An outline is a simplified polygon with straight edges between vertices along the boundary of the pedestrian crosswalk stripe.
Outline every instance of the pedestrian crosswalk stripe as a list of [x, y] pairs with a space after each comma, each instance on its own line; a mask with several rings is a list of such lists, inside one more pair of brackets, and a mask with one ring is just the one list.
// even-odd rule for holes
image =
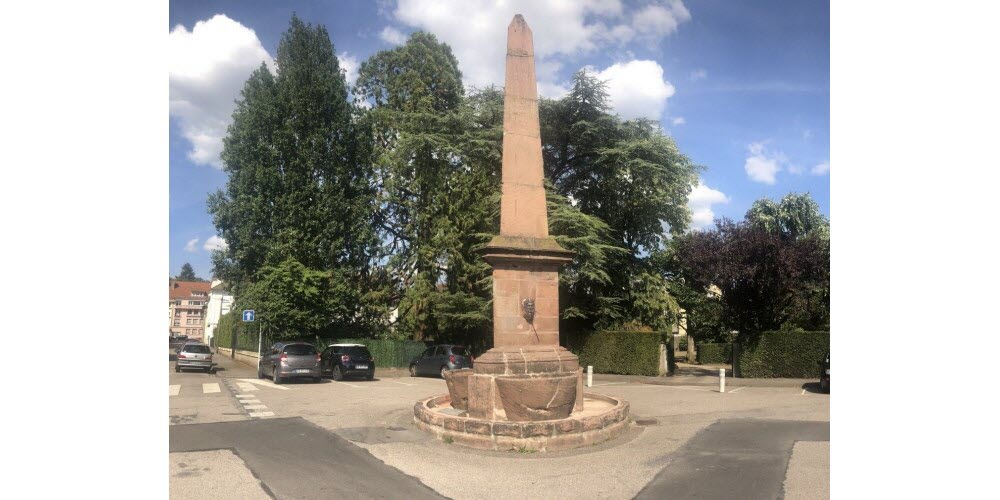
[[239, 379], [246, 382], [256, 385], [282, 390], [290, 390], [290, 388], [279, 385], [277, 385], [272, 382], [264, 380], [252, 379]]
[[218, 383], [202, 383], [203, 393], [218, 393], [222, 391]]
[[177, 396], [179, 393], [181, 385], [170, 385], [169, 388], [169, 395], [172, 396]]
[[244, 382], [238, 382], [237, 384], [241, 391], [246, 392], [258, 391], [257, 387], [252, 384]]
[[260, 400], [254, 399], [250, 400], [246, 399], [242, 399], [240, 400], [239, 400], [241, 404], [245, 405], [262, 404]]
[[234, 397], [241, 399], [251, 398], [255, 398], [257, 397], [256, 395], [246, 394], [238, 394]]
[[272, 416], [276, 415], [272, 412], [269, 411], [265, 412], [252, 412], [247, 414], [251, 417], [265, 417]]
[[251, 405], [253, 404], [249, 405], [244, 405], [244, 408], [248, 410], [260, 410], [267, 409], [267, 407], [266, 406], [261, 404], [257, 405]]

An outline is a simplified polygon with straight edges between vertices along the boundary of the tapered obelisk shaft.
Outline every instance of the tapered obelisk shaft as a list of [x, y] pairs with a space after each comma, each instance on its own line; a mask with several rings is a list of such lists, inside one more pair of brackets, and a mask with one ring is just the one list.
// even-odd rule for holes
[[522, 16], [518, 13], [508, 27], [505, 84], [504, 126], [502, 168], [501, 235], [535, 238], [546, 238], [548, 234], [545, 195], [543, 183], [543, 165], [539, 126], [538, 101], [534, 62], [532, 32]]

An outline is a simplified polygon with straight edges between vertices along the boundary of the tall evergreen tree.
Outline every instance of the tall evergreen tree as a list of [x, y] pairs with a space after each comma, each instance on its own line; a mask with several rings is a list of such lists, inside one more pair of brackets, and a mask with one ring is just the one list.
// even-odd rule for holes
[[403, 46], [375, 54], [361, 65], [356, 89], [357, 97], [372, 105], [364, 118], [374, 132], [372, 155], [379, 191], [379, 224], [384, 236], [386, 261], [389, 277], [397, 287], [395, 296], [399, 304], [399, 332], [419, 338], [481, 338], [489, 325], [488, 268], [473, 251], [491, 224], [492, 196], [499, 186], [498, 152], [488, 142], [500, 140], [489, 121], [497, 113], [488, 99], [465, 99], [458, 63], [450, 48], [431, 34], [415, 32]]
[[190, 263], [184, 263], [179, 274], [176, 277], [177, 280], [188, 281], [201, 281], [196, 275]]
[[[229, 180], [225, 189], [209, 197], [209, 208], [220, 234], [227, 240], [228, 248], [215, 254], [216, 274], [230, 281], [237, 295], [255, 283], [272, 281], [281, 277], [268, 275], [321, 277], [333, 281], [319, 290], [336, 296], [289, 306], [314, 308], [331, 300], [339, 305], [338, 311], [323, 328], [312, 325], [312, 334], [331, 329], [356, 328], [359, 318], [364, 318], [362, 296], [371, 289], [373, 259], [377, 236], [370, 223], [374, 208], [374, 196], [367, 165], [359, 157], [366, 141], [352, 124], [352, 108], [347, 98], [347, 86], [327, 30], [322, 26], [310, 26], [293, 16], [280, 42], [276, 58], [277, 74], [273, 75], [263, 63], [247, 80], [225, 139], [222, 158]], [[314, 309], [299, 311], [327, 318], [327, 311]], [[289, 272], [288, 261], [304, 267]], [[255, 292], [257, 300], [276, 302]], [[305, 333], [288, 331], [289, 335]]]

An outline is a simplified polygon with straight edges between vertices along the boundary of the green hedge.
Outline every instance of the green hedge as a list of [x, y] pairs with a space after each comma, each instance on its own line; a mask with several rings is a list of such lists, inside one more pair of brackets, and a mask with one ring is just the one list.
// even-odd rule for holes
[[697, 361], [702, 364], [720, 364], [731, 363], [732, 359], [732, 343], [696, 343], [696, 351]]
[[[657, 376], [659, 371], [660, 342], [670, 343], [670, 332], [600, 331], [566, 336], [566, 347], [579, 356], [580, 367], [593, 366], [594, 373]], [[672, 372], [673, 362], [672, 349], [667, 349], [669, 369]]]
[[752, 378], [814, 378], [819, 376], [819, 363], [829, 349], [830, 333], [825, 331], [781, 330], [764, 332], [755, 338], [742, 338], [736, 348], [734, 367], [739, 377]]

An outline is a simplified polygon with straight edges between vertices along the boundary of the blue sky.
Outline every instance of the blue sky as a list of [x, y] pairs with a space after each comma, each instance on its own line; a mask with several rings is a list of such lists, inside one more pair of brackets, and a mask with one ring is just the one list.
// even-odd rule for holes
[[359, 63], [379, 50], [392, 48], [413, 31], [424, 29], [453, 46], [467, 85], [502, 84], [504, 36], [513, 13], [522, 12], [534, 32], [540, 93], [548, 97], [560, 97], [572, 73], [584, 66], [608, 81], [614, 108], [624, 117], [645, 116], [659, 120], [684, 153], [706, 168], [690, 199], [696, 227], [706, 227], [714, 216], [740, 219], [753, 201], [761, 197], [778, 198], [791, 191], [812, 193], [824, 213], [829, 214], [830, 182], [829, 1], [731, 1], [711, 0], [609, 1], [587, 0], [565, 3], [484, 0], [292, 1], [171, 1], [169, 17], [170, 115], [170, 275], [177, 274], [183, 262], [190, 262], [200, 277], [211, 276], [210, 249], [221, 244], [206, 209], [206, 196], [226, 183], [217, 158], [233, 101], [250, 71], [275, 55], [278, 43], [293, 11], [306, 22], [325, 25], [350, 77]]

